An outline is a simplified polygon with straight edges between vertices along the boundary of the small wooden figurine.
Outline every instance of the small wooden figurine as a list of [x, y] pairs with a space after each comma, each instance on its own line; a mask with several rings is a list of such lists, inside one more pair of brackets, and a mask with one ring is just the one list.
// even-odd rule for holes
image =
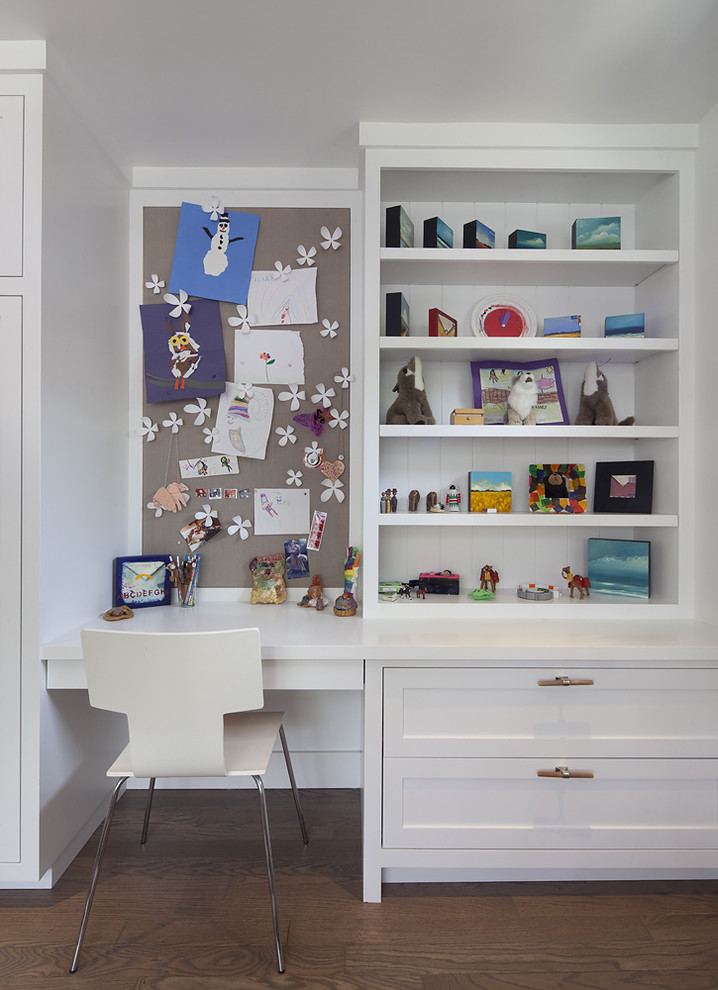
[[589, 597], [590, 582], [588, 578], [580, 575], [573, 575], [569, 565], [562, 568], [562, 576], [567, 582], [570, 589], [570, 597], [573, 598], [574, 590], [578, 590], [580, 595], [580, 601], [584, 596]]
[[481, 569], [480, 580], [480, 590], [488, 590], [495, 594], [496, 586], [500, 580], [498, 572], [494, 569], [492, 565], [485, 564]]

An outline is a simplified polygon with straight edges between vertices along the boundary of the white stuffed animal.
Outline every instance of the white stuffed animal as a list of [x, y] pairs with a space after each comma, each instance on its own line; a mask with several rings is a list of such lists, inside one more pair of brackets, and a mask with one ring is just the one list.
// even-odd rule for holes
[[507, 425], [536, 425], [536, 407], [538, 399], [538, 388], [535, 377], [530, 371], [520, 371], [514, 376], [508, 396], [508, 404], [506, 416]]

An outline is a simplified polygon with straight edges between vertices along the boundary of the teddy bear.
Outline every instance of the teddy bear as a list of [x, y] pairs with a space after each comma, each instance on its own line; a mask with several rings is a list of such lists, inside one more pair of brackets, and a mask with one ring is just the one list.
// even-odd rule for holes
[[579, 409], [574, 425], [596, 425], [600, 426], [631, 425], [636, 421], [633, 416], [618, 421], [608, 390], [608, 381], [596, 362], [590, 362], [586, 367], [581, 388], [581, 395]]
[[386, 415], [386, 425], [423, 424], [433, 426], [436, 422], [427, 399], [423, 380], [421, 359], [415, 356], [399, 370], [393, 391], [398, 392], [398, 396], [389, 408]]
[[534, 375], [528, 371], [519, 371], [514, 375], [508, 397], [507, 404], [506, 421], [508, 425], [536, 425], [536, 413], [535, 409], [538, 399], [538, 387]]

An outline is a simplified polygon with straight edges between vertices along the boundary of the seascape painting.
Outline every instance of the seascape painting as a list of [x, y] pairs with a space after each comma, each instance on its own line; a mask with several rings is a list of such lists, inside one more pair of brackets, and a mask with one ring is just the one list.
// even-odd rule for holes
[[650, 542], [632, 540], [588, 538], [588, 573], [592, 593], [623, 597], [646, 599], [650, 598]]

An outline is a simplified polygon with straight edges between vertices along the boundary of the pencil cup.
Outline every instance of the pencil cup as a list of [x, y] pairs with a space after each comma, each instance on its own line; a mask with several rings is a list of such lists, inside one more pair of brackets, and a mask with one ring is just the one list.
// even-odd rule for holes
[[195, 603], [195, 597], [198, 575], [200, 555], [186, 556], [183, 563], [178, 559], [170, 563], [171, 577], [177, 591], [177, 599], [176, 604], [182, 607], [193, 607]]

